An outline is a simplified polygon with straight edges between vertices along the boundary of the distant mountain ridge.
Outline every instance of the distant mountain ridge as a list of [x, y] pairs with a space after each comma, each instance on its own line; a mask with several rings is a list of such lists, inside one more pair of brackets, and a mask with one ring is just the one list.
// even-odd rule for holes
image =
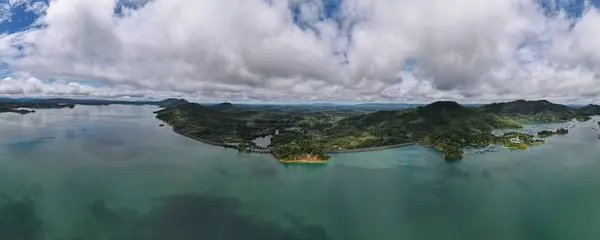
[[184, 99], [169, 98], [164, 100], [154, 103], [160, 107], [171, 107], [175, 106], [189, 103], [188, 101]]
[[229, 109], [234, 107], [235, 106], [231, 103], [229, 102], [225, 102], [223, 103], [217, 104], [213, 106], [213, 108], [222, 109]]

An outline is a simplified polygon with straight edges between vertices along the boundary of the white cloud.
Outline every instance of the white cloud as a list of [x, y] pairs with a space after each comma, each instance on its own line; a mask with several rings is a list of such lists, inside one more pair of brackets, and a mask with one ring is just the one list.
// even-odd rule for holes
[[[28, 72], [39, 78], [92, 79], [106, 82], [106, 87], [140, 89], [149, 94], [162, 92], [179, 93], [200, 99], [325, 100], [375, 100], [428, 101], [439, 98], [478, 101], [509, 98], [589, 99], [597, 97], [600, 93], [596, 85], [600, 62], [600, 15], [596, 9], [587, 12], [571, 30], [571, 20], [562, 15], [548, 19], [533, 0], [344, 0], [338, 17], [343, 20], [339, 23], [331, 19], [322, 20], [324, 9], [320, 0], [293, 1], [299, 5], [301, 21], [309, 28], [302, 28], [293, 23], [288, 0], [220, 0], [165, 0], [143, 1], [144, 6], [118, 17], [114, 16], [115, 0], [61, 0], [51, 2], [42, 21], [48, 27], [4, 37], [0, 42], [0, 55], [16, 70]], [[402, 70], [406, 60], [416, 60], [415, 75]], [[79, 85], [81, 92], [103, 90]], [[14, 47], [27, 45], [22, 51]], [[345, 51], [346, 57], [339, 53]]]
[[57, 96], [66, 97], [112, 98], [140, 98], [149, 99], [156, 98], [161, 99], [171, 97], [185, 97], [197, 100], [202, 100], [181, 93], [162, 91], [154, 91], [134, 88], [126, 86], [115, 86], [111, 87], [99, 86], [92, 86], [72, 81], [63, 80], [47, 81], [43, 81], [34, 77], [28, 77], [19, 78], [7, 77], [0, 80], [0, 95], [14, 97], [53, 97]]

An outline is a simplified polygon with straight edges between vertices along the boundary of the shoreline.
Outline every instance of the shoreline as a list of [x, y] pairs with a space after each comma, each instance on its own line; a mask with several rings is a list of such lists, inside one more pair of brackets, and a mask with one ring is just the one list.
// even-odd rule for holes
[[328, 160], [311, 161], [307, 160], [282, 160], [278, 159], [277, 161], [281, 163], [293, 163], [298, 164], [296, 163], [311, 164], [322, 164], [327, 163], [330, 161]]
[[[428, 147], [432, 147], [437, 150], [442, 152], [444, 151], [435, 146], [426, 144], [419, 144], [416, 142], [405, 143], [399, 144], [382, 146], [365, 148], [349, 149], [337, 150], [325, 151], [325, 153], [330, 154], [356, 153], [382, 150], [409, 146], [416, 145]], [[219, 143], [207, 140], [193, 136], [187, 134], [171, 126], [173, 132], [188, 138], [210, 145], [220, 147], [228, 148], [238, 150], [235, 146]], [[273, 153], [269, 151], [268, 155], [269, 154], [275, 158], [278, 162], [282, 163], [286, 163], [313, 164], [321, 164], [329, 162], [330, 160], [319, 161], [297, 160], [287, 160], [277, 159]], [[528, 150], [531, 146], [525, 149], [521, 149], [517, 147], [507, 147], [502, 143], [504, 149]], [[546, 139], [546, 142], [532, 145], [533, 146], [538, 145], [542, 145], [548, 142]]]
[[531, 147], [529, 146], [526, 148], [512, 147], [503, 146], [503, 148], [508, 149], [524, 150], [527, 150]]
[[[351, 153], [364, 152], [382, 150], [403, 147], [415, 145], [418, 144], [415, 142], [405, 143], [392, 145], [364, 148], [352, 149], [338, 150], [324, 151], [328, 154]], [[171, 126], [173, 132], [178, 134], [209, 145], [228, 148], [234, 149], [238, 149], [232, 146], [203, 139], [193, 136], [187, 134], [181, 131], [176, 128]], [[276, 159], [280, 162], [285, 163], [324, 163], [330, 160], [324, 161], [313, 161], [295, 160], [297, 161], [291, 160], [283, 160]]]
[[416, 142], [408, 142], [410, 143], [405, 143], [392, 145], [388, 145], [375, 147], [364, 148], [350, 149], [334, 150], [328, 151], [324, 151], [328, 154], [349, 153], [365, 152], [372, 151], [382, 150], [396, 148], [404, 147], [409, 146], [416, 145]]
[[232, 146], [224, 144], [211, 141], [203, 139], [189, 135], [179, 130], [174, 127], [171, 127], [173, 132], [174, 132], [185, 137], [187, 137], [200, 142], [210, 145], [228, 148], [237, 149]]
[[267, 152], [255, 151], [256, 150], [244, 151], [239, 150], [236, 146], [220, 143], [215, 142], [196, 137], [187, 134], [172, 127], [171, 127], [173, 131], [174, 132], [185, 137], [204, 143], [208, 145], [233, 149], [237, 150], [241, 152], [252, 153], [267, 154], [271, 154], [272, 156], [272, 151]]

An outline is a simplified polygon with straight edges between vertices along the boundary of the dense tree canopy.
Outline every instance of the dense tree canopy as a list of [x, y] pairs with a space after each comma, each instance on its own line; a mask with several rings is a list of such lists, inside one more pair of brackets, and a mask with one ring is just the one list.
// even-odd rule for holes
[[[256, 147], [249, 143], [255, 138], [273, 135], [269, 148], [277, 159], [290, 159], [312, 157], [325, 160], [330, 158], [325, 152], [332, 151], [368, 148], [414, 142], [420, 142], [431, 145], [444, 152], [445, 157], [449, 159], [461, 158], [464, 147], [483, 147], [493, 143], [503, 144], [509, 147], [522, 148], [543, 142], [528, 134], [513, 132], [498, 136], [491, 134], [492, 129], [507, 128], [521, 128], [521, 123], [528, 121], [540, 122], [563, 121], [574, 119], [585, 120], [598, 109], [591, 105], [580, 109], [575, 109], [543, 100], [539, 101], [518, 100], [513, 102], [497, 103], [471, 108], [449, 101], [435, 102], [424, 106], [400, 110], [365, 111], [364, 109], [354, 111], [351, 109], [343, 111], [335, 108], [322, 108], [315, 110], [299, 108], [271, 107], [243, 107], [227, 103], [218, 104], [213, 106], [204, 106], [194, 103], [182, 103], [157, 111], [157, 117], [180, 131], [195, 137], [218, 143], [240, 142], [245, 147]], [[537, 134], [542, 137], [568, 133], [568, 129], [560, 129], [555, 132], [542, 131]], [[519, 143], [512, 142], [511, 138], [519, 138]], [[171, 100], [176, 103], [181, 101]]]

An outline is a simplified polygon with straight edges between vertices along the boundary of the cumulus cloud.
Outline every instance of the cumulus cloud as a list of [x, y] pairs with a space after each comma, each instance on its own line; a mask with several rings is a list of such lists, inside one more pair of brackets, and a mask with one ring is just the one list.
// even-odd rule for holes
[[[38, 78], [93, 79], [107, 84], [104, 88], [139, 89], [152, 93], [176, 93], [203, 99], [268, 100], [430, 101], [434, 99], [451, 99], [469, 101], [486, 101], [509, 98], [594, 99], [600, 94], [600, 89], [596, 85], [600, 62], [600, 13], [590, 5], [579, 19], [569, 18], [565, 12], [550, 16], [533, 0], [343, 0], [332, 17], [326, 0], [244, 0], [182, 0], [126, 1], [134, 7], [117, 16], [115, 9], [120, 4], [113, 0], [61, 0], [51, 1], [40, 22], [45, 27], [1, 37], [0, 56], [12, 69], [27, 72]], [[93, 94], [104, 90], [79, 84], [68, 91]], [[405, 62], [415, 62], [412, 70], [405, 70]]]

